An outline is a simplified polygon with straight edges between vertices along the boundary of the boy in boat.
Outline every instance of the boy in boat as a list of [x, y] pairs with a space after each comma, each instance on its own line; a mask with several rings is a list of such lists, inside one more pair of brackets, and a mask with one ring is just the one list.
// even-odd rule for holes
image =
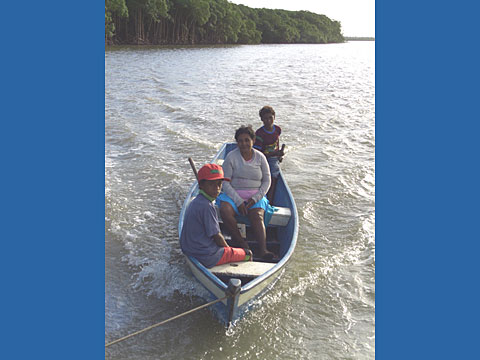
[[230, 247], [225, 240], [220, 230], [217, 213], [213, 202], [220, 193], [223, 181], [230, 181], [230, 179], [225, 178], [222, 167], [216, 164], [206, 164], [198, 171], [199, 193], [187, 208], [180, 237], [180, 243], [182, 251], [187, 255], [192, 256], [208, 268], [226, 263], [252, 260], [252, 252], [248, 249]]
[[259, 110], [259, 115], [264, 125], [255, 131], [256, 140], [253, 147], [263, 153], [266, 157], [270, 168], [271, 180], [271, 186], [267, 193], [267, 198], [270, 204], [273, 204], [275, 189], [280, 171], [279, 164], [282, 160], [284, 155], [284, 144], [280, 150], [279, 145], [279, 138], [281, 133], [281, 129], [278, 125], [274, 125], [275, 117], [275, 110], [270, 106], [264, 106]]

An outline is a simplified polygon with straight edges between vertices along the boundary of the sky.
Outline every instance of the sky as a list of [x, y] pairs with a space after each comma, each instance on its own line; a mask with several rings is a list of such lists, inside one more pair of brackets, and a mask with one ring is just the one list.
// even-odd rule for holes
[[228, 0], [236, 4], [242, 4], [254, 8], [265, 8], [291, 10], [295, 11], [300, 10], [305, 10], [325, 15], [332, 20], [339, 21], [341, 24], [342, 34], [347, 37], [362, 36], [375, 37], [375, 0]]

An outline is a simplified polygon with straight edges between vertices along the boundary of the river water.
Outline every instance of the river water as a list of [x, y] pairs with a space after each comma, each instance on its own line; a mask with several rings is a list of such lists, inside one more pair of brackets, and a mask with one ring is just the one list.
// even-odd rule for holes
[[193, 157], [198, 167], [212, 158], [224, 142], [233, 140], [234, 131], [242, 124], [262, 126], [257, 111], [264, 105], [272, 105], [276, 111], [276, 123], [282, 127], [281, 141], [286, 144], [287, 154], [281, 166], [296, 202], [299, 216], [299, 233], [296, 250], [282, 277], [251, 313], [234, 327], [226, 330], [207, 308], [106, 348], [106, 359], [374, 359], [375, 352], [375, 42], [351, 42], [343, 44], [315, 45], [269, 45], [201, 47], [133, 47], [107, 48], [105, 55], [105, 311], [105, 343], [109, 342], [202, 304], [206, 298], [206, 292], [191, 275], [179, 250], [177, 227], [182, 204], [194, 177], [186, 158]]

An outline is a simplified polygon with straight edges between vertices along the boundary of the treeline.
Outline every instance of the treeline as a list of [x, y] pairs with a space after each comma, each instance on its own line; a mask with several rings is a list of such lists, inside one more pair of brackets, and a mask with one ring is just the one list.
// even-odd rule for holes
[[341, 26], [339, 22], [330, 20], [327, 16], [304, 11], [293, 11], [266, 9], [257, 9], [231, 3], [226, 0], [105, 0], [105, 44], [247, 44], [270, 43], [330, 43], [341, 42], [345, 40], [341, 32]]
[[375, 41], [375, 37], [345, 37], [345, 40], [348, 41]]

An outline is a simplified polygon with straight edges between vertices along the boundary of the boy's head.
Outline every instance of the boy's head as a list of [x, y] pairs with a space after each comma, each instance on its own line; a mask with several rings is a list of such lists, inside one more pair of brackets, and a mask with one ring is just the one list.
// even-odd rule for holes
[[225, 179], [222, 167], [216, 164], [205, 164], [198, 172], [198, 177], [199, 187], [206, 193], [213, 198], [216, 198], [220, 193], [223, 181], [230, 181], [229, 177]]
[[273, 116], [274, 119], [275, 117], [275, 113], [274, 109], [270, 106], [265, 106], [261, 108], [259, 112], [259, 115], [263, 122], [263, 120], [264, 116], [268, 114], [274, 115]]
[[275, 118], [275, 112], [273, 108], [269, 106], [264, 106], [259, 112], [261, 119], [264, 124], [265, 129], [269, 130], [267, 131], [272, 131], [273, 129], [273, 125]]

